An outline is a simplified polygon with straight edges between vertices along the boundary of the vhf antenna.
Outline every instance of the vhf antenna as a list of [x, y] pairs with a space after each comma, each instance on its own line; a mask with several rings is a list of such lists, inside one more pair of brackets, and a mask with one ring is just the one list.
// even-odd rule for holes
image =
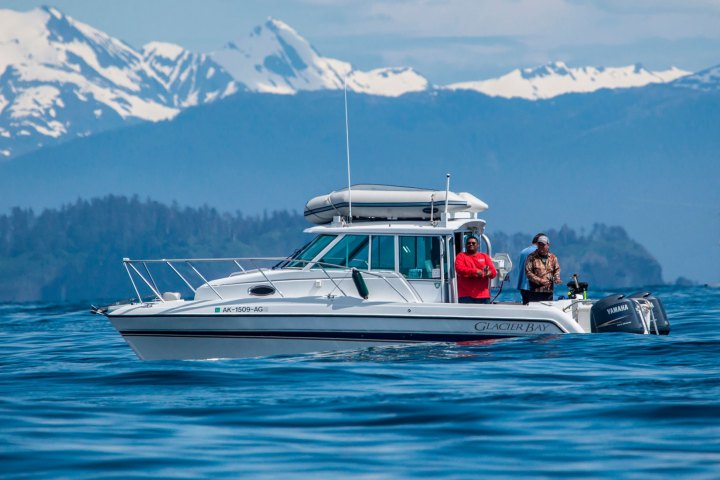
[[344, 77], [344, 96], [345, 116], [346, 138], [347, 171], [348, 185], [348, 197], [349, 209], [348, 222], [352, 224], [352, 205], [351, 182], [350, 156], [349, 139], [348, 107], [347, 98], [347, 74]]

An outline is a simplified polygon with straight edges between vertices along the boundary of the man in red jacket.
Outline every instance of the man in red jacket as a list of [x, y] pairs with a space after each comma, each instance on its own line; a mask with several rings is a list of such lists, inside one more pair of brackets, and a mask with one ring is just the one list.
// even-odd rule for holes
[[489, 280], [496, 277], [497, 273], [492, 261], [488, 255], [478, 251], [479, 242], [477, 238], [470, 236], [466, 242], [466, 252], [459, 253], [456, 258], [455, 265], [458, 281], [458, 291], [459, 303], [480, 303], [485, 304], [490, 302]]

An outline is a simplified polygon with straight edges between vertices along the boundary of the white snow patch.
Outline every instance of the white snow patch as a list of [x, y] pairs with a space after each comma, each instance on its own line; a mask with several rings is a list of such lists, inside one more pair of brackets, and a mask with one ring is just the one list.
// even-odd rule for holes
[[60, 95], [60, 91], [56, 87], [48, 86], [40, 86], [36, 87], [31, 87], [26, 89], [18, 95], [13, 103], [9, 108], [11, 118], [38, 117], [42, 117], [47, 110], [52, 108], [55, 100]]
[[224, 92], [222, 94], [223, 97], [231, 95], [237, 92], [238, 91], [238, 87], [237, 83], [233, 82], [231, 82], [226, 88]]
[[198, 97], [198, 93], [197, 91], [193, 91], [188, 95], [186, 99], [183, 103], [183, 106], [195, 106], [199, 104]]
[[604, 88], [624, 88], [644, 86], [651, 83], [665, 83], [690, 73], [674, 68], [658, 72], [651, 72], [638, 65], [622, 67], [600, 68], [591, 67], [571, 68], [559, 61], [536, 68], [517, 69], [498, 78], [480, 81], [456, 83], [443, 87], [450, 90], [473, 90], [487, 95], [508, 98], [522, 98], [530, 100], [546, 99], [568, 93], [588, 93]]
[[276, 85], [272, 83], [265, 83], [261, 82], [256, 84], [256, 92], [277, 94], [286, 95], [293, 95], [298, 92], [293, 88], [287, 85]]
[[409, 68], [394, 69], [388, 68], [382, 68], [369, 71], [370, 72], [354, 71], [349, 75], [348, 84], [354, 91], [374, 95], [392, 96], [393, 97], [403, 95], [404, 93], [426, 91], [429, 87], [429, 81]]
[[[168, 107], [155, 101], [142, 98], [123, 89], [100, 85], [89, 81], [81, 75], [74, 72], [60, 70], [46, 66], [23, 66], [18, 67], [21, 78], [31, 81], [58, 82], [75, 85], [75, 95], [82, 101], [88, 101], [92, 98], [106, 105], [117, 112], [123, 118], [133, 117], [153, 121], [163, 120], [174, 117], [178, 112], [176, 108]], [[44, 86], [33, 88], [51, 89], [59, 93], [55, 87]], [[31, 88], [22, 93], [21, 97], [34, 90]], [[17, 108], [18, 100], [16, 100], [11, 109]], [[38, 109], [39, 114], [43, 109]], [[49, 102], [44, 103], [49, 106]]]
[[160, 56], [172, 61], [176, 61], [181, 55], [186, 52], [186, 49], [176, 44], [165, 42], [159, 42], [151, 42], [143, 46], [142, 51], [144, 58]]
[[686, 76], [692, 73], [690, 72], [679, 69], [673, 66], [669, 69], [664, 71], [657, 71], [651, 72], [656, 76], [664, 82], [670, 82], [685, 76]]
[[60, 136], [67, 133], [65, 126], [60, 122], [56, 121], [52, 121], [47, 123], [47, 127], [40, 125], [33, 125], [37, 132], [43, 135], [55, 138], [61, 137]]
[[19, 12], [11, 10], [3, 9], [0, 12], [0, 71], [4, 71], [7, 66], [25, 62], [31, 59], [35, 62], [53, 62], [57, 60], [58, 54], [48, 43], [46, 24], [49, 19], [49, 15], [39, 8], [28, 12]]
[[166, 120], [173, 118], [180, 112], [180, 109], [165, 106], [155, 102], [149, 101], [136, 97], [128, 97], [127, 99], [131, 105], [132, 110], [137, 117], [154, 122]]
[[[105, 67], [101, 66], [93, 50], [87, 44], [76, 42], [67, 45], [67, 50], [70, 51], [83, 58], [85, 62], [102, 76], [114, 84], [123, 88], [136, 92], [140, 91], [139, 78], [136, 72], [127, 68], [123, 69], [113, 66]], [[130, 66], [137, 67], [140, 62], [139, 55], [133, 52], [133, 61]]]

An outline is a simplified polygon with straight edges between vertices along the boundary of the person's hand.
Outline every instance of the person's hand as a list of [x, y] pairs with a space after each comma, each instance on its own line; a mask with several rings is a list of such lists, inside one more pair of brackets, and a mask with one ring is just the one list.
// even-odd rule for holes
[[562, 281], [559, 277], [555, 279], [555, 284], [561, 284], [562, 282]]

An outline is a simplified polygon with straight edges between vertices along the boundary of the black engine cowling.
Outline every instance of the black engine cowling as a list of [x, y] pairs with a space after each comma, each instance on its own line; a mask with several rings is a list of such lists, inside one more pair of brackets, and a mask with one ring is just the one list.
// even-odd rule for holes
[[[655, 317], [657, 327], [659, 335], [668, 335], [670, 332], [670, 324], [664, 307], [659, 299], [655, 297], [649, 292], [640, 292], [632, 295], [628, 298], [640, 298], [645, 299], [651, 302], [653, 306], [653, 313]], [[655, 333], [655, 332], [651, 325], [651, 333]]]
[[604, 333], [619, 332], [645, 334], [645, 328], [641, 316], [636, 307], [636, 301], [619, 294], [614, 294], [597, 301], [591, 308], [591, 333]]

